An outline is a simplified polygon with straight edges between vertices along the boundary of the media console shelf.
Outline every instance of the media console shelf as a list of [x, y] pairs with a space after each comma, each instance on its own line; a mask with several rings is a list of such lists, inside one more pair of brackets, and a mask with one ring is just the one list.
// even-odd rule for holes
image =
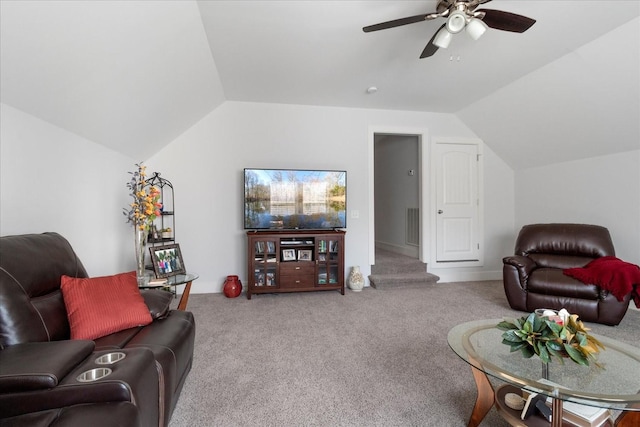
[[252, 294], [268, 293], [338, 290], [344, 295], [344, 231], [329, 231], [293, 230], [291, 231], [248, 231], [248, 253], [247, 298], [251, 299]]

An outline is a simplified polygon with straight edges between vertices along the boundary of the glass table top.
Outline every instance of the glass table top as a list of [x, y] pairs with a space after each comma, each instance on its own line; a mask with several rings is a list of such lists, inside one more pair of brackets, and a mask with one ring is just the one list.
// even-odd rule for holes
[[192, 273], [185, 274], [180, 274], [172, 276], [165, 278], [168, 280], [164, 283], [158, 284], [149, 284], [150, 279], [151, 280], [155, 278], [147, 274], [145, 284], [138, 287], [143, 288], [159, 288], [164, 287], [175, 286], [185, 284], [194, 280], [198, 279], [198, 274]]
[[448, 335], [449, 346], [460, 357], [474, 367], [492, 376], [515, 386], [560, 399], [588, 405], [629, 410], [640, 411], [640, 349], [600, 335], [592, 334], [606, 347], [598, 354], [598, 362], [604, 367], [598, 368], [592, 363], [588, 366], [582, 366], [568, 359], [563, 364], [556, 359], [548, 364], [548, 380], [561, 386], [558, 387], [538, 382], [543, 378], [543, 364], [537, 356], [526, 359], [519, 350], [511, 354], [509, 345], [502, 344], [502, 331], [495, 326], [504, 319], [490, 319], [470, 322], [459, 325], [451, 329]]

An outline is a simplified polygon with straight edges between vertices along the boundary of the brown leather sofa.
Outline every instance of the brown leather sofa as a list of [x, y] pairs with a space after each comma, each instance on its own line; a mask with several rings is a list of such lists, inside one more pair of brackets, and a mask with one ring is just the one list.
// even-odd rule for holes
[[100, 427], [138, 427], [140, 424], [138, 408], [130, 402], [120, 401], [122, 402], [114, 402], [90, 404], [83, 404], [31, 413], [13, 417], [0, 419], [0, 426], [5, 427], [77, 427], [81, 426]]
[[570, 313], [578, 314], [581, 320], [611, 325], [618, 325], [626, 313], [630, 299], [629, 295], [620, 301], [607, 291], [593, 284], [585, 284], [563, 273], [563, 269], [582, 267], [597, 258], [605, 256], [615, 256], [615, 250], [608, 230], [604, 227], [595, 225], [554, 223], [525, 225], [520, 231], [515, 244], [515, 255], [503, 258], [503, 283], [507, 299], [513, 309], [529, 312], [539, 308], [559, 309], [566, 308]]
[[[0, 237], [0, 425], [73, 426], [103, 426], [106, 412], [116, 425], [150, 427], [167, 426], [183, 385], [192, 365], [196, 324], [192, 313], [169, 309], [173, 294], [160, 290], [142, 290], [141, 294], [153, 320], [150, 324], [127, 329], [93, 340], [70, 340], [70, 327], [60, 286], [62, 275], [86, 279], [87, 273], [67, 240], [55, 233]], [[103, 379], [81, 382], [78, 377], [85, 372], [106, 367], [112, 371]], [[99, 356], [116, 352], [124, 353], [125, 357], [113, 364], [103, 365], [96, 363]]]

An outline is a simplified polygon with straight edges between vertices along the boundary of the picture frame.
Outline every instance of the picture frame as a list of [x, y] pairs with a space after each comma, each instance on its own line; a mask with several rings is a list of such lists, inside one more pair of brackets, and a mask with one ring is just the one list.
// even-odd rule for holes
[[283, 249], [282, 252], [282, 257], [283, 261], [292, 261], [296, 260], [296, 254], [294, 249]]
[[264, 282], [265, 282], [264, 278], [264, 274], [258, 273], [256, 273], [255, 276], [254, 282], [254, 286], [264, 286]]
[[311, 261], [312, 259], [312, 251], [310, 250], [304, 250], [300, 249], [302, 250], [298, 250], [298, 260], [301, 261]]
[[186, 273], [186, 271], [179, 244], [169, 244], [167, 245], [151, 247], [149, 248], [151, 255], [154, 271], [157, 278], [164, 278]]

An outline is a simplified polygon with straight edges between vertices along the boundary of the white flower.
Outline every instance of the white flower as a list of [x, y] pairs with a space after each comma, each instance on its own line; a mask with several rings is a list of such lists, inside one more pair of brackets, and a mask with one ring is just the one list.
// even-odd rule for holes
[[563, 308], [558, 312], [558, 316], [562, 319], [562, 324], [567, 324], [567, 322], [570, 316], [571, 316], [569, 312], [565, 309]]

